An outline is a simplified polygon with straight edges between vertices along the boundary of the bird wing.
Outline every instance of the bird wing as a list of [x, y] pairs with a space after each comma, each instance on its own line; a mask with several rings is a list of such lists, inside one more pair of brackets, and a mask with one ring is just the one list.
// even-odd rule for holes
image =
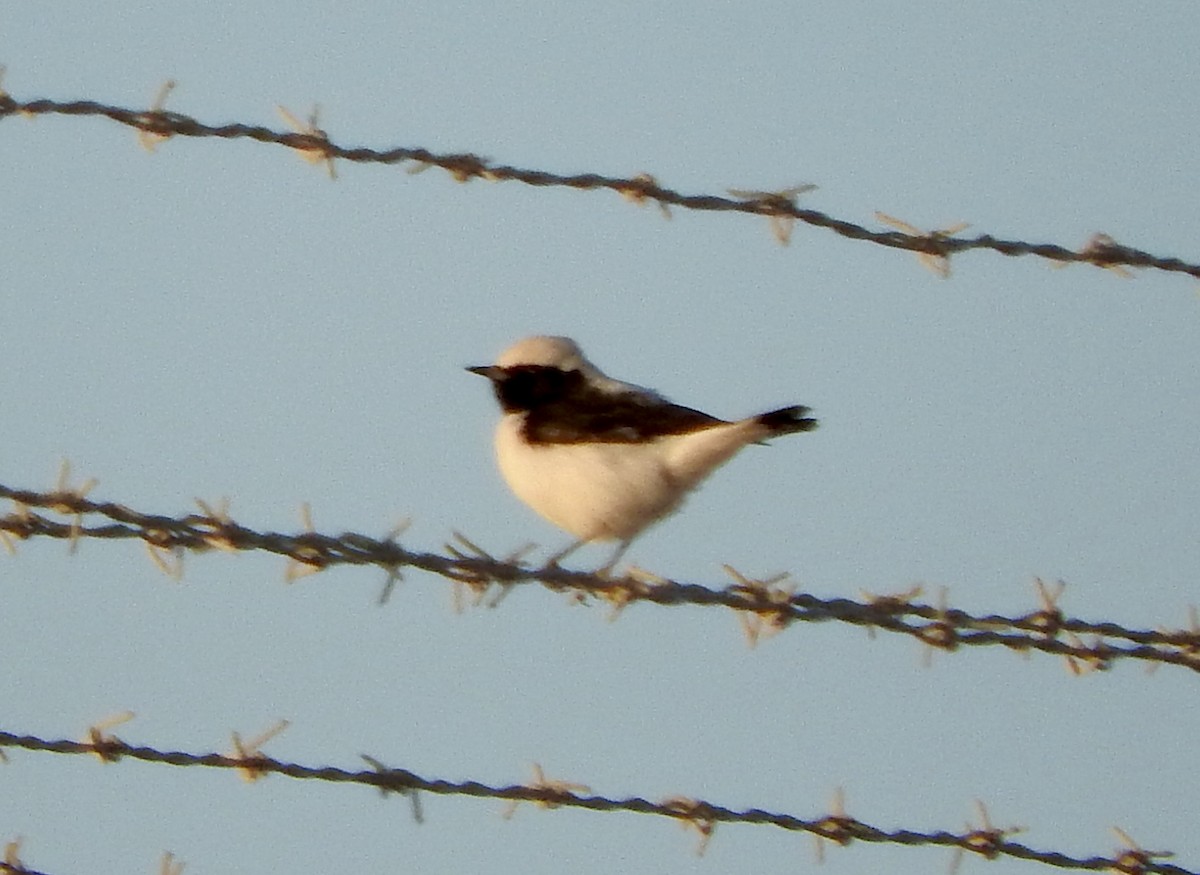
[[616, 392], [587, 389], [529, 411], [525, 423], [525, 434], [530, 443], [555, 444], [591, 442], [610, 443], [632, 443], [710, 428], [724, 421], [697, 410], [672, 403], [647, 390], [628, 390]]

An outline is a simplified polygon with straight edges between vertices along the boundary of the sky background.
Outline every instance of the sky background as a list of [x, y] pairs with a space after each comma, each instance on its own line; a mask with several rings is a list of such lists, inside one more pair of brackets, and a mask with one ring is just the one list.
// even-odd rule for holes
[[[566, 539], [509, 495], [490, 458], [496, 410], [486, 383], [464, 372], [528, 333], [570, 334], [605, 371], [726, 418], [804, 402], [822, 419], [821, 430], [744, 453], [629, 552], [629, 562], [679, 580], [725, 587], [724, 562], [754, 577], [789, 571], [799, 588], [826, 597], [948, 586], [952, 606], [1014, 615], [1037, 609], [1033, 576], [1067, 581], [1067, 613], [1142, 628], [1186, 626], [1200, 571], [1200, 297], [1196, 281], [1177, 274], [1112, 272], [981, 252], [955, 257], [949, 281], [922, 269], [914, 256], [800, 225], [785, 249], [760, 217], [640, 208], [615, 196], [339, 163], [336, 183], [289, 150], [245, 141], [171, 139], [149, 155], [129, 129], [98, 118], [0, 121], [1, 484], [49, 490], [65, 457], [98, 498], [171, 515], [229, 496], [233, 518], [252, 528], [296, 531], [305, 500], [320, 531], [381, 534], [411, 516], [406, 546], [438, 552], [456, 529], [501, 555], [532, 539], [552, 552]], [[999, 826], [1026, 825], [1021, 842], [1078, 856], [1113, 853], [1112, 825], [1198, 869], [1196, 679], [1185, 669], [1128, 664], [1076, 679], [1059, 659], [975, 648], [924, 660], [916, 642], [840, 625], [797, 625], [751, 651], [727, 610], [633, 606], [617, 622], [538, 587], [521, 588], [496, 608], [454, 613], [448, 581], [415, 572], [381, 609], [381, 571], [341, 568], [285, 586], [283, 560], [263, 555], [189, 557], [181, 584], [165, 578], [136, 543], [84, 542], [72, 557], [63, 543], [37, 539], [0, 558], [0, 729], [71, 738], [114, 711], [136, 711], [121, 738], [165, 749], [228, 751], [231, 730], [250, 737], [284, 717], [294, 724], [265, 748], [279, 759], [360, 768], [360, 752], [425, 776], [506, 784], [530, 779], [531, 765], [609, 796], [687, 797], [819, 817], [840, 785], [851, 814], [878, 827], [961, 830], [982, 798]], [[654, 177], [687, 194], [819, 184], [802, 204], [876, 228], [876, 209], [916, 224], [1080, 247], [1096, 231], [1161, 255], [1200, 256], [1197, 3], [820, 4], [804, 2], [545, 3], [67, 3], [3, 5], [0, 54], [11, 94], [147, 107], [166, 78], [179, 81], [166, 107], [212, 123], [239, 121], [282, 128], [277, 103], [303, 118], [319, 102], [322, 125], [338, 144], [470, 152], [522, 168]], [[426, 823], [368, 789], [272, 777], [249, 787], [230, 773], [12, 751], [0, 774], [0, 842], [21, 834], [26, 863], [49, 873], [152, 872], [165, 849], [199, 872], [794, 872], [815, 866], [810, 838], [766, 827], [722, 825], [702, 858], [693, 837], [662, 818], [523, 807], [506, 822], [502, 802], [426, 797]], [[826, 873], [947, 871], [950, 852], [857, 844], [827, 853]], [[974, 859], [962, 871], [1034, 871], [1031, 864]], [[604, 560], [597, 548], [572, 557], [583, 568]]]

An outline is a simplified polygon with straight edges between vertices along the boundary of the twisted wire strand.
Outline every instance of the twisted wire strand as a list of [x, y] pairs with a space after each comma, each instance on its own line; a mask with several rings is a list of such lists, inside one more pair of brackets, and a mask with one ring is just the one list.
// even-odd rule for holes
[[472, 153], [437, 153], [421, 147], [397, 147], [386, 149], [347, 147], [333, 142], [315, 124], [303, 131], [277, 131], [264, 126], [239, 123], [211, 125], [181, 113], [156, 108], [141, 110], [89, 100], [62, 101], [50, 99], [18, 100], [0, 90], [0, 120], [14, 116], [63, 115], [77, 117], [103, 117], [151, 136], [238, 139], [281, 145], [324, 160], [341, 159], [353, 162], [392, 165], [407, 162], [442, 168], [460, 183], [477, 177], [491, 181], [517, 181], [532, 186], [554, 186], [585, 190], [609, 189], [637, 203], [650, 201], [691, 210], [736, 212], [804, 223], [829, 230], [846, 238], [919, 253], [941, 260], [967, 250], [990, 250], [1009, 256], [1038, 256], [1059, 263], [1086, 263], [1113, 270], [1121, 266], [1157, 269], [1200, 277], [1200, 264], [1123, 246], [1105, 235], [1097, 235], [1078, 251], [1056, 244], [1003, 239], [985, 233], [969, 239], [941, 231], [910, 233], [901, 230], [879, 231], [814, 210], [795, 205], [793, 192], [738, 192], [736, 198], [709, 194], [687, 195], [659, 185], [651, 174], [617, 178], [596, 173], [563, 174], [493, 163]]
[[[1095, 622], [1066, 616], [1053, 603], [1025, 615], [973, 614], [959, 609], [916, 603], [906, 596], [873, 597], [860, 601], [842, 597], [823, 598], [745, 579], [724, 589], [630, 573], [620, 578], [552, 567], [536, 569], [483, 554], [411, 552], [392, 538], [379, 539], [358, 533], [330, 535], [310, 531], [292, 535], [246, 528], [224, 514], [191, 514], [177, 517], [139, 512], [119, 503], [94, 501], [72, 490], [40, 492], [0, 485], [0, 499], [12, 499], [16, 509], [0, 517], [0, 535], [8, 540], [47, 537], [76, 543], [79, 539], [140, 540], [156, 551], [264, 551], [283, 556], [307, 569], [318, 570], [338, 565], [371, 565], [387, 572], [391, 586], [406, 566], [430, 572], [471, 588], [480, 597], [491, 588], [502, 595], [515, 585], [538, 583], [548, 589], [603, 600], [619, 609], [637, 601], [666, 605], [725, 606], [779, 630], [794, 622], [839, 622], [908, 635], [930, 647], [951, 652], [962, 646], [1000, 646], [1019, 652], [1038, 651], [1077, 660], [1089, 669], [1105, 669], [1120, 658], [1181, 666], [1200, 672], [1200, 629], [1138, 630], [1110, 621]], [[32, 506], [72, 517], [65, 523], [31, 511]], [[102, 516], [113, 522], [84, 526], [84, 516]], [[1086, 644], [1079, 636], [1094, 638]]]
[[1102, 870], [1140, 875], [1159, 872], [1163, 875], [1200, 875], [1196, 871], [1162, 861], [1170, 853], [1130, 848], [1114, 856], [1079, 857], [1053, 850], [1039, 850], [1007, 838], [1015, 831], [987, 826], [960, 833], [945, 830], [883, 829], [838, 812], [812, 819], [756, 808], [737, 810], [711, 802], [675, 797], [657, 803], [639, 796], [614, 798], [566, 788], [561, 782], [545, 781], [529, 784], [491, 785], [474, 780], [458, 781], [424, 777], [406, 769], [390, 767], [355, 771], [332, 766], [312, 766], [278, 760], [257, 752], [250, 758], [220, 754], [162, 750], [129, 744], [109, 735], [94, 742], [47, 739], [0, 730], [0, 747], [72, 755], [89, 754], [111, 763], [123, 758], [181, 767], [204, 767], [236, 770], [259, 777], [269, 773], [325, 782], [365, 785], [384, 791], [409, 795], [419, 792], [533, 803], [542, 807], [567, 807], [599, 811], [654, 815], [706, 826], [708, 834], [719, 823], [767, 825], [794, 832], [802, 832], [842, 845], [856, 841], [912, 846], [940, 846], [975, 853], [988, 859], [1011, 857], [1063, 869]]
[[49, 875], [49, 873], [30, 868], [22, 864], [16, 864], [0, 861], [0, 873], [11, 873], [11, 875]]

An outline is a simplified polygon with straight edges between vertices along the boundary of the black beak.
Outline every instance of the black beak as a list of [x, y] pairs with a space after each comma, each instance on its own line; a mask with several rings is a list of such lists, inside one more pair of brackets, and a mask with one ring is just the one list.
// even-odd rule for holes
[[474, 366], [465, 368], [467, 371], [484, 377], [490, 380], [495, 381], [503, 375], [503, 370], [493, 365], [489, 366]]

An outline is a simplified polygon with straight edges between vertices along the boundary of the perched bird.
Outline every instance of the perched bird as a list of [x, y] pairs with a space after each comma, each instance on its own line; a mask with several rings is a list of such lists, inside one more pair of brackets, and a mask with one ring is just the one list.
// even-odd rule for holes
[[668, 401], [653, 391], [609, 378], [587, 359], [574, 341], [566, 337], [534, 336], [519, 341], [502, 353], [494, 365], [466, 368], [490, 380], [503, 414], [495, 433], [495, 449], [499, 470], [516, 496], [549, 521], [578, 539], [547, 561], [553, 566], [586, 542], [617, 540], [616, 551], [601, 572], [613, 569], [631, 543], [648, 526], [677, 510], [687, 494], [746, 445], [793, 433], [811, 431], [819, 425], [806, 406], [792, 406], [731, 422]]

